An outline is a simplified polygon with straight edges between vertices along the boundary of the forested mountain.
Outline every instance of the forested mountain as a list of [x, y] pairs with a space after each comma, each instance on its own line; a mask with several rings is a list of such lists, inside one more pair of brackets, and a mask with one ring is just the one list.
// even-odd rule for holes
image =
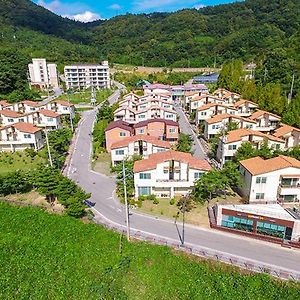
[[[28, 0], [0, 0], [0, 49], [19, 49], [28, 59], [33, 56], [43, 56], [50, 60], [61, 63], [76, 61], [89, 61], [94, 62], [107, 57], [112, 62], [138, 64], [143, 64], [151, 66], [211, 66], [215, 63], [219, 65], [228, 60], [235, 58], [239, 58], [246, 62], [254, 61], [258, 64], [257, 77], [266, 81], [281, 81], [286, 94], [293, 74], [299, 75], [300, 65], [300, 0], [248, 0], [236, 3], [203, 8], [199, 10], [193, 9], [187, 9], [172, 13], [159, 13], [118, 16], [105, 21], [99, 21], [88, 24], [73, 21], [60, 17], [37, 5]], [[299, 88], [299, 80], [297, 75], [295, 88]]]

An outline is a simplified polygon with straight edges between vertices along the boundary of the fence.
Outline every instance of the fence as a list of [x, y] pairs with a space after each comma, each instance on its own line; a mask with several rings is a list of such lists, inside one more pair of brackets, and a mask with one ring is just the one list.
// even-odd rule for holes
[[[251, 272], [264, 273], [268, 274], [274, 277], [286, 280], [300, 281], [300, 272], [290, 270], [278, 267], [271, 265], [261, 263], [257, 261], [237, 256], [203, 247], [192, 245], [187, 243], [186, 245], [182, 246], [180, 242], [170, 239], [146, 233], [133, 229], [131, 229], [131, 238], [156, 244], [170, 247], [177, 250], [193, 255], [208, 259], [210, 259], [235, 266], [249, 271]], [[121, 233], [125, 235], [126, 234], [126, 230], [125, 226], [114, 224], [105, 219], [100, 215], [97, 212], [94, 218], [95, 222], [102, 225], [111, 230]]]

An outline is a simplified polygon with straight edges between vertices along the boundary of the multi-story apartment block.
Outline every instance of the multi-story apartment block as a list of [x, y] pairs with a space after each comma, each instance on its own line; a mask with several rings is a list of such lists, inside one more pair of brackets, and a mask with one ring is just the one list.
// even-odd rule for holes
[[256, 157], [240, 161], [240, 172], [245, 184], [242, 186], [241, 191], [244, 197], [251, 203], [273, 203], [278, 201], [285, 202], [299, 202], [300, 198], [300, 161], [294, 158], [281, 155], [277, 157], [265, 160], [260, 157]]
[[110, 88], [110, 75], [108, 61], [104, 61], [100, 64], [85, 64], [69, 65], [64, 67], [64, 72], [66, 84], [66, 89], [83, 89], [93, 87], [99, 89], [106, 88]]
[[112, 165], [114, 166], [121, 162], [125, 159], [129, 159], [136, 155], [143, 157], [144, 159], [149, 157], [150, 154], [166, 151], [170, 149], [171, 145], [169, 142], [160, 140], [155, 137], [147, 135], [135, 135], [121, 140], [112, 144], [111, 147], [111, 155]]
[[52, 88], [52, 89], [60, 87], [59, 86], [58, 75], [57, 71], [56, 64], [47, 64], [46, 59], [32, 59], [32, 63], [28, 65], [30, 81], [30, 84], [33, 86], [38, 87], [42, 89], [47, 88], [47, 89]]
[[13, 152], [23, 150], [27, 148], [31, 148], [36, 151], [40, 149], [44, 146], [44, 142], [42, 136], [41, 129], [31, 124], [27, 123], [17, 123], [3, 127], [0, 127], [0, 151], [9, 151]]
[[266, 143], [270, 149], [279, 150], [284, 150], [285, 146], [285, 141], [277, 137], [259, 132], [260, 131], [255, 131], [243, 128], [235, 130], [230, 131], [225, 135], [220, 137], [218, 146], [217, 151], [217, 158], [222, 167], [226, 161], [231, 161], [234, 157], [237, 151], [242, 144], [247, 142], [251, 143], [252, 147], [256, 149], [260, 149], [262, 145]]
[[148, 159], [136, 161], [134, 165], [134, 174], [135, 196], [137, 198], [141, 195], [148, 195], [153, 194], [160, 198], [165, 197], [172, 197], [185, 195], [191, 192], [195, 181], [201, 177], [204, 172], [210, 170], [210, 166], [207, 161], [194, 158], [190, 153], [186, 153], [174, 151], [171, 150], [150, 155]]

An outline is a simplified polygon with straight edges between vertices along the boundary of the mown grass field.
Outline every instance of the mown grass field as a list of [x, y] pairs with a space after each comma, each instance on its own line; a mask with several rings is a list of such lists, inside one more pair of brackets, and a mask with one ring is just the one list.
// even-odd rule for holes
[[38, 155], [32, 158], [24, 152], [18, 152], [12, 153], [8, 152], [4, 152], [0, 153], [0, 175], [3, 175], [13, 171], [19, 170], [23, 170], [25, 171], [30, 170], [35, 168], [39, 165], [41, 164], [45, 164], [45, 159], [42, 157]]
[[131, 243], [123, 242], [123, 252], [119, 253], [119, 235], [94, 224], [87, 224], [69, 217], [50, 214], [36, 208], [12, 206], [6, 203], [0, 202], [0, 285], [0, 299], [181, 299], [294, 299], [299, 299], [300, 293], [300, 285], [295, 283], [277, 281], [265, 275], [241, 275], [237, 270], [227, 266], [206, 261], [202, 261], [179, 254], [166, 247], [150, 245], [146, 243], [136, 242]]

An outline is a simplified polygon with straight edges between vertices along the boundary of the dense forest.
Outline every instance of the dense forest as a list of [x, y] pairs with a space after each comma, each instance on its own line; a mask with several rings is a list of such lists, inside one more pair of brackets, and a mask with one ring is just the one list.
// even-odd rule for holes
[[[64, 63], [84, 61], [96, 62], [106, 57], [110, 62], [154, 66], [166, 66], [170, 67], [183, 66], [220, 66], [226, 61], [238, 58], [246, 62], [254, 61], [259, 65], [257, 77], [264, 77], [265, 82], [281, 82], [285, 96], [288, 92], [293, 72], [296, 78], [295, 89], [299, 89], [300, 57], [300, 0], [248, 0], [236, 3], [202, 8], [198, 10], [194, 9], [187, 9], [172, 13], [130, 14], [115, 17], [108, 20], [85, 24], [60, 17], [28, 0], [0, 0], [0, 59], [4, 51], [11, 51], [15, 56], [19, 53], [21, 57], [20, 61], [29, 61], [31, 57], [45, 57], [49, 60], [57, 62], [61, 69]], [[0, 76], [0, 95], [8, 90], [2, 87], [3, 76]], [[2, 58], [1, 64], [7, 64], [6, 60]]]

